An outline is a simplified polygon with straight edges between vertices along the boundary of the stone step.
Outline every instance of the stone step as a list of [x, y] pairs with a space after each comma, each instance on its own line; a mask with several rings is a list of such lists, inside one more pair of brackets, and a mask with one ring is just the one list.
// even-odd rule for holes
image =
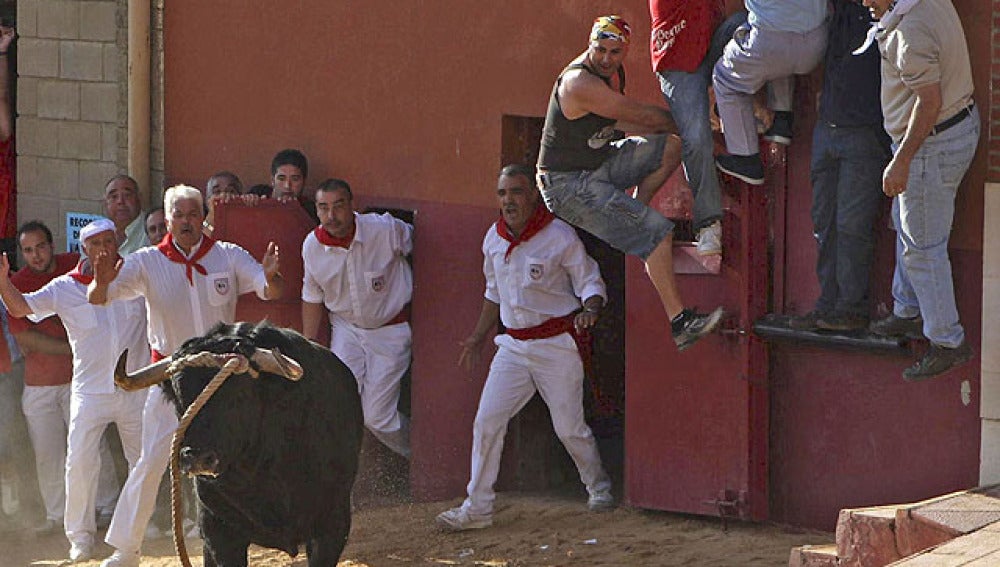
[[952, 566], [979, 567], [987, 567], [1000, 565], [1000, 522], [996, 522], [974, 532], [956, 538], [935, 548], [925, 550], [890, 564], [891, 567], [948, 567]]
[[838, 567], [839, 563], [835, 544], [827, 544], [825, 545], [806, 545], [793, 548], [789, 560], [788, 567]]

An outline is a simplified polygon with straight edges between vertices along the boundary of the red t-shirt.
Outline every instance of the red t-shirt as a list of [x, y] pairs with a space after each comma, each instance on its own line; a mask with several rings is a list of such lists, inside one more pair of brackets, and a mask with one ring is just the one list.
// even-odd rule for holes
[[723, 7], [719, 0], [649, 0], [649, 7], [652, 23], [650, 46], [651, 59], [654, 71], [672, 70], [690, 72], [695, 71], [706, 55], [714, 30], [722, 19]]
[[[40, 353], [27, 353], [25, 357], [25, 366], [24, 383], [30, 386], [52, 386], [70, 383], [72, 378], [72, 356]], [[11, 281], [17, 289], [23, 293], [36, 291], [55, 278], [72, 270], [79, 260], [79, 254], [75, 253], [55, 254], [55, 270], [51, 273], [36, 273], [26, 266], [11, 276]], [[33, 323], [25, 318], [11, 318], [9, 323], [13, 335], [29, 329], [49, 336], [66, 340], [66, 331], [59, 318], [54, 316], [45, 319], [39, 323]]]

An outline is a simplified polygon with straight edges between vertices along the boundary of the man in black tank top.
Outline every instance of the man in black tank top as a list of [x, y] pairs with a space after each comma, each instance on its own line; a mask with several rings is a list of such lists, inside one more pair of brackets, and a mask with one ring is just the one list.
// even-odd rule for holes
[[[649, 276], [671, 321], [673, 339], [681, 351], [717, 327], [723, 315], [721, 307], [706, 315], [684, 307], [674, 278], [672, 260], [672, 222], [647, 205], [680, 163], [681, 144], [672, 115], [662, 107], [639, 102], [624, 95], [624, 61], [629, 49], [630, 27], [620, 16], [603, 16], [596, 19], [592, 28], [588, 49], [565, 68], [557, 79], [550, 96], [538, 160], [538, 183], [547, 207], [564, 220], [593, 234], [617, 249], [644, 259]], [[624, 131], [648, 135], [624, 137]], [[624, 192], [635, 187], [635, 198]]]

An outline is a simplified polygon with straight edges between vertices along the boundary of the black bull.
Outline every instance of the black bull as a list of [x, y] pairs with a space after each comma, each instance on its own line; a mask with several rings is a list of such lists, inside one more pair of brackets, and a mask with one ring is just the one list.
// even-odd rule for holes
[[[247, 547], [251, 543], [297, 555], [300, 544], [305, 544], [310, 566], [336, 566], [352, 525], [350, 496], [357, 469], [363, 426], [362, 412], [356, 382], [350, 370], [326, 348], [310, 342], [294, 331], [277, 328], [265, 322], [255, 326], [247, 323], [218, 324], [207, 335], [186, 341], [172, 359], [199, 352], [252, 354], [255, 348], [277, 349], [300, 364], [304, 371], [300, 381], [294, 382], [263, 372], [258, 379], [242, 373], [230, 377], [205, 405], [186, 431], [182, 447], [182, 468], [195, 475], [206, 566], [247, 566]], [[187, 367], [162, 384], [181, 416], [219, 369]]]

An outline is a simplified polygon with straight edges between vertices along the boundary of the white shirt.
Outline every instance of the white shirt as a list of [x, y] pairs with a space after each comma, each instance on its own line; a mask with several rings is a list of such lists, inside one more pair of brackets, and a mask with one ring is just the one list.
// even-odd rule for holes
[[321, 244], [312, 231], [306, 238], [302, 246], [303, 272], [302, 300], [309, 303], [323, 303], [332, 316], [341, 318], [351, 324], [364, 329], [380, 328], [397, 315], [412, 298], [412, 271], [405, 257], [412, 251], [412, 226], [388, 214], [355, 214], [356, 233], [349, 249]]
[[[199, 262], [207, 271], [206, 276], [192, 269], [193, 286], [188, 282], [185, 265], [169, 259], [155, 247], [143, 248], [126, 257], [117, 278], [109, 285], [108, 301], [146, 297], [149, 345], [163, 355], [169, 355], [187, 339], [203, 335], [217, 322], [233, 323], [235, 316], [236, 303], [240, 294], [255, 291], [261, 299], [265, 299], [266, 276], [262, 267], [246, 250], [235, 244], [217, 241], [210, 250]], [[190, 258], [198, 248], [199, 242], [186, 257]]]
[[149, 363], [149, 351], [145, 335], [146, 323], [144, 302], [141, 298], [111, 303], [102, 306], [92, 305], [87, 301], [87, 286], [78, 282], [66, 274], [52, 280], [36, 292], [23, 295], [33, 314], [28, 317], [36, 322], [53, 315], [59, 316], [67, 332], [67, 337], [73, 353], [73, 367], [72, 390], [77, 393], [88, 394], [110, 394], [116, 392], [113, 377], [118, 358], [124, 350], [128, 349], [127, 371], [131, 372]]
[[581, 301], [597, 294], [606, 300], [606, 290], [596, 262], [588, 255], [574, 229], [561, 220], [556, 219], [528, 240], [515, 247], [507, 261], [505, 256], [510, 243], [498, 235], [495, 224], [488, 230], [483, 243], [484, 264], [483, 268], [486, 279], [485, 299], [500, 304], [501, 321], [508, 328], [521, 329], [537, 326], [551, 318], [565, 316], [581, 307]]

